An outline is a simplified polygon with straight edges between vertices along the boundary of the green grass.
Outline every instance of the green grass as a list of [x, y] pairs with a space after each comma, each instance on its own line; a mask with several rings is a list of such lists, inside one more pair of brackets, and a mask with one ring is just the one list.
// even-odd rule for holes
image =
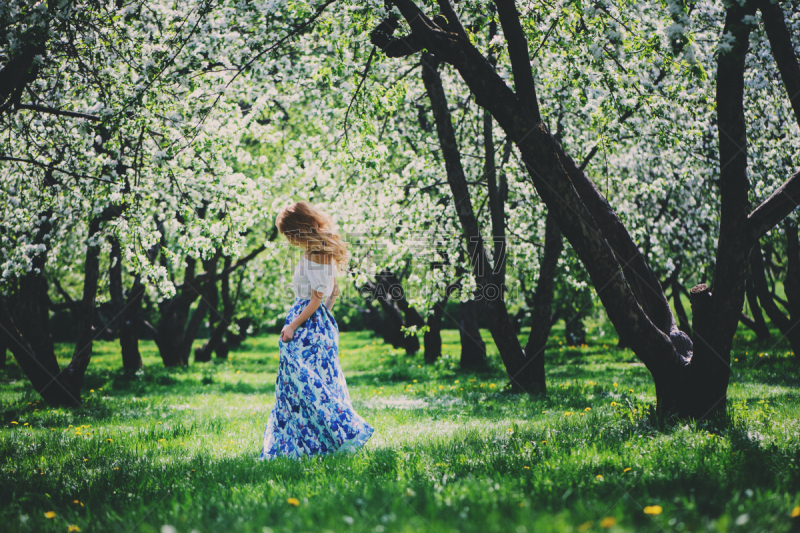
[[[0, 519], [4, 531], [68, 531], [71, 524], [83, 532], [98, 531], [175, 531], [333, 531], [337, 532], [454, 531], [790, 531], [799, 525], [790, 515], [800, 502], [800, 398], [797, 393], [799, 362], [787, 356], [785, 343], [758, 345], [743, 330], [737, 338], [727, 420], [663, 425], [648, 413], [655, 393], [648, 373], [628, 351], [616, 350], [612, 332], [602, 333], [594, 323], [587, 347], [566, 348], [560, 327], [550, 341], [547, 397], [532, 397], [504, 392], [506, 379], [496, 353], [491, 350], [492, 370], [479, 375], [458, 371], [458, 332], [443, 331], [445, 357], [429, 368], [422, 364], [422, 354], [409, 358], [363, 332], [341, 334], [341, 360], [357, 410], [377, 429], [367, 446], [355, 456], [257, 462], [263, 430], [273, 402], [278, 336], [251, 339], [227, 361], [164, 370], [152, 343], [143, 343], [146, 372], [131, 379], [121, 375], [118, 346], [99, 342], [86, 379], [85, 407], [76, 410], [48, 409], [40, 403], [12, 360], [0, 376]], [[645, 515], [644, 506], [661, 506], [659, 515]], [[59, 352], [67, 358], [72, 347], [64, 345]]]

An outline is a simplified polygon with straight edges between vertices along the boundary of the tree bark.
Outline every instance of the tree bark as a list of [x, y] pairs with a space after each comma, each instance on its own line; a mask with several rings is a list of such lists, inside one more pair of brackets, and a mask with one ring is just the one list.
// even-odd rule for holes
[[541, 392], [546, 392], [545, 365], [545, 348], [553, 323], [552, 302], [553, 304], [555, 275], [559, 258], [563, 249], [563, 240], [553, 217], [548, 213], [545, 222], [545, 241], [543, 258], [540, 266], [536, 292], [534, 296], [533, 307], [531, 315], [532, 321], [528, 340], [524, 349], [527, 358], [532, 359], [533, 375], [534, 383]]
[[461, 348], [460, 369], [470, 371], [478, 371], [486, 369], [488, 365], [485, 342], [482, 339], [478, 325], [477, 318], [477, 312], [479, 303], [474, 300], [459, 303], [459, 329], [461, 344]]

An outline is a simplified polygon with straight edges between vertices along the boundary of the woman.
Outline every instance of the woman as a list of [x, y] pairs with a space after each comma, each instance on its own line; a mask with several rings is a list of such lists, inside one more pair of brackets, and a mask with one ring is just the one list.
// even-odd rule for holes
[[346, 265], [349, 256], [345, 244], [335, 230], [331, 217], [307, 202], [300, 201], [282, 210], [277, 216], [276, 225], [291, 244], [305, 250], [294, 272], [292, 284], [295, 300], [287, 316], [279, 341], [280, 358], [276, 387], [276, 403], [271, 413], [264, 433], [261, 459], [280, 457], [298, 458], [304, 455], [323, 455], [339, 451], [356, 452], [370, 437], [375, 430], [354, 411], [338, 358], [338, 326], [330, 311], [339, 293], [334, 274]]

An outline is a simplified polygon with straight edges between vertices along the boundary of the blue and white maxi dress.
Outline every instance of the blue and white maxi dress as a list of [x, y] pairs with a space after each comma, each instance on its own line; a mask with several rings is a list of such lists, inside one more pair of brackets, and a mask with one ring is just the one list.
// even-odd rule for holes
[[[370, 437], [375, 430], [354, 410], [338, 358], [339, 327], [331, 313], [323, 303], [295, 332], [292, 340], [286, 342], [279, 340], [280, 359], [276, 385], [276, 403], [269, 417], [263, 437], [263, 447], [259, 459], [282, 457], [298, 458], [305, 455], [323, 455], [339, 451], [356, 452]], [[324, 272], [312, 273], [318, 264], [304, 258], [297, 269], [309, 268], [308, 275], [314, 288], [329, 295], [332, 290], [333, 275], [326, 276]], [[296, 298], [284, 323], [288, 325], [311, 303], [309, 298]], [[298, 269], [295, 275], [295, 294], [303, 294], [297, 287]]]

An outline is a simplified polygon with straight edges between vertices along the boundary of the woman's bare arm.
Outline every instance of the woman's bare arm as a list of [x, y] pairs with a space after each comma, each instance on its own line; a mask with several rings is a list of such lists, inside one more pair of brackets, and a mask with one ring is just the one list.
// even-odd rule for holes
[[326, 308], [331, 309], [334, 304], [339, 293], [338, 285], [334, 277], [334, 287], [332, 292], [330, 296], [326, 299], [325, 304]]
[[305, 308], [290, 324], [284, 326], [281, 332], [281, 340], [285, 342], [292, 340], [295, 330], [303, 324], [319, 307], [321, 305], [324, 294], [316, 291], [312, 290], [309, 304]]

